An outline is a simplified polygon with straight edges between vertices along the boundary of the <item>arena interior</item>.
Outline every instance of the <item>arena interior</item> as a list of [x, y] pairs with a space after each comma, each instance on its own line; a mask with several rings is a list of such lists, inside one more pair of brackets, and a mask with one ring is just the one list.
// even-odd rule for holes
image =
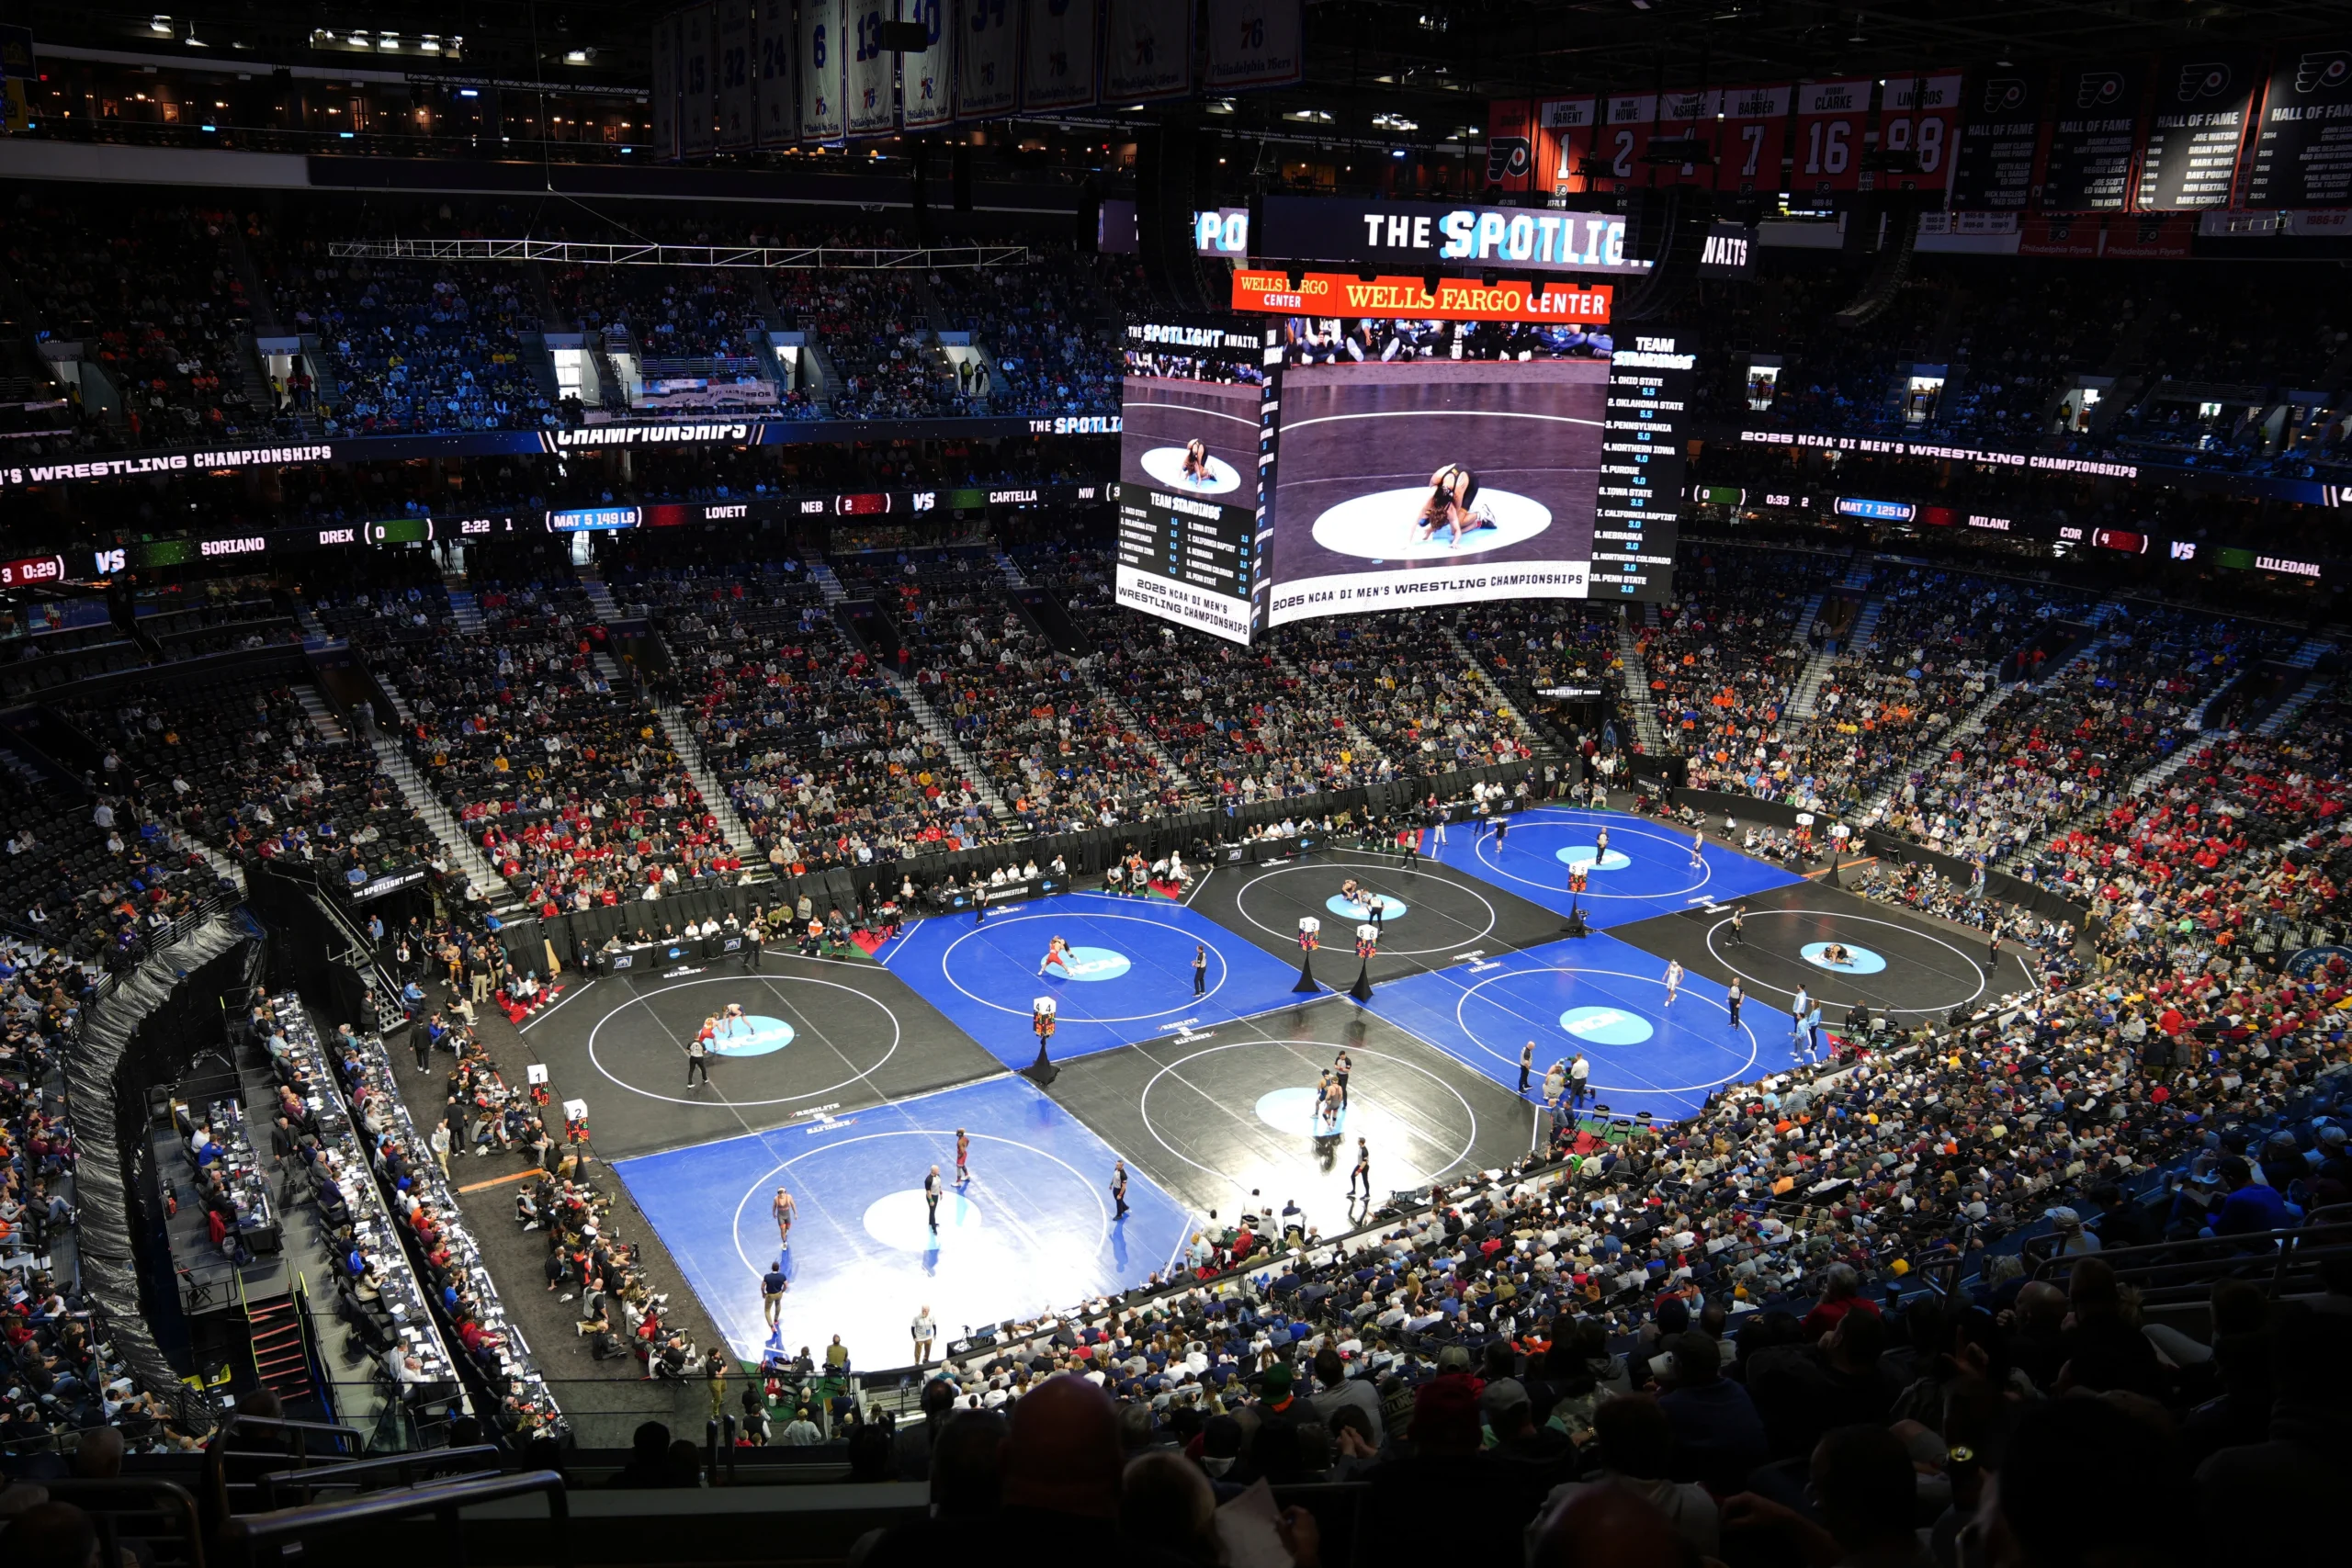
[[2341, 6], [1766, 0], [966, 0], [229, 6], [153, 17], [23, 0], [0, 30], [0, 1559], [14, 1568], [288, 1561], [1379, 1568], [1451, 1560], [1557, 1568], [2189, 1568], [2251, 1539], [2299, 1557], [2342, 1551], [2352, 1454], [2352, 702], [2344, 686], [2352, 528], [2352, 18]]

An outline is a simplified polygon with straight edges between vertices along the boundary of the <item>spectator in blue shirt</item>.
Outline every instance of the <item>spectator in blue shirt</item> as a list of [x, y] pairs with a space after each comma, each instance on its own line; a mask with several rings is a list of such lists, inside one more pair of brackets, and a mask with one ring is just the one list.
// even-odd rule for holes
[[2283, 1199], [2274, 1188], [2254, 1179], [2251, 1167], [2243, 1156], [2230, 1156], [2220, 1162], [2218, 1169], [2229, 1192], [2212, 1226], [2216, 1235], [2255, 1234], [2284, 1228], [2289, 1218]]

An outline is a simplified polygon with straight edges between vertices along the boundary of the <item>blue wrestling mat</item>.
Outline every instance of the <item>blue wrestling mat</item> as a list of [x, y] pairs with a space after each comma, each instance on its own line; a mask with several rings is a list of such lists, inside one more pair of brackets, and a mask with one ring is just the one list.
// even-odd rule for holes
[[1715, 1088], [1788, 1066], [1794, 1060], [1788, 1013], [1751, 996], [1744, 1005], [1740, 1027], [1731, 1026], [1724, 985], [1686, 973], [1672, 1003], [1667, 1000], [1664, 960], [1607, 936], [1597, 934], [1390, 982], [1376, 988], [1369, 1010], [1515, 1090], [1522, 1044], [1536, 1043], [1532, 1096], [1541, 1096], [1541, 1077], [1550, 1066], [1581, 1050], [1591, 1065], [1592, 1098], [1621, 1115], [1646, 1110], [1661, 1122], [1693, 1114]]
[[[890, 952], [888, 969], [1005, 1064], [1023, 1067], [1035, 1059], [1037, 1043], [1032, 1028], [1032, 999], [1051, 995], [1059, 1008], [1051, 1055], [1060, 1060], [1170, 1033], [1182, 1024], [1202, 1030], [1290, 1002], [1297, 971], [1203, 916], [1166, 900], [1074, 894], [989, 915], [983, 926], [963, 914], [930, 918], [910, 928]], [[1053, 937], [1069, 944], [1069, 966], [1038, 970]], [[1194, 996], [1193, 968], [1196, 947], [1205, 945], [1207, 960], [1205, 995]]]
[[[937, 1350], [972, 1326], [1131, 1288], [1178, 1258], [1190, 1233], [1188, 1211], [1130, 1168], [1129, 1217], [1115, 1223], [1109, 1184], [1114, 1151], [1023, 1078], [1000, 1077], [852, 1114], [616, 1162], [614, 1167], [740, 1357], [757, 1361], [763, 1347], [809, 1348], [820, 1365], [831, 1334], [842, 1333], [855, 1368], [905, 1366], [913, 1360], [908, 1325], [927, 1305], [940, 1329]], [[780, 1251], [770, 1204], [779, 1185], [797, 1201], [779, 1333], [764, 1323], [761, 1278]], [[922, 1182], [934, 1163], [945, 1185], [935, 1234], [928, 1225]], [[953, 1178], [956, 1128], [970, 1134], [972, 1180], [959, 1190]]]
[[1511, 817], [1507, 839], [1498, 843], [1492, 829], [1480, 823], [1448, 825], [1446, 843], [1438, 844], [1434, 831], [1425, 834], [1425, 852], [1439, 861], [1564, 915], [1570, 908], [1568, 880], [1574, 864], [1589, 864], [1588, 889], [1577, 901], [1591, 927], [1603, 930], [1661, 914], [1674, 913], [1709, 902], [1731, 900], [1800, 880], [1796, 874], [1709, 840], [1693, 864], [1691, 833], [1622, 812], [1544, 806]]

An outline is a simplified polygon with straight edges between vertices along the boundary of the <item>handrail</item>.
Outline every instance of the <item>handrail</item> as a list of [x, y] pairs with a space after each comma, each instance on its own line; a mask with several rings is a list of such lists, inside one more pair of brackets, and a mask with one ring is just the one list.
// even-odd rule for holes
[[2290, 1264], [2352, 1254], [2352, 1206], [2338, 1205], [2319, 1213], [2346, 1213], [2347, 1218], [2313, 1224], [2312, 1215], [2301, 1225], [2262, 1232], [2193, 1236], [2130, 1247], [2104, 1248], [2094, 1254], [2058, 1252], [2038, 1263], [2031, 1277], [2039, 1280], [2064, 1275], [2085, 1257], [2097, 1257], [2127, 1280], [2143, 1280], [2156, 1288], [2194, 1285], [2203, 1281], [2185, 1277], [2169, 1282], [2156, 1277], [2164, 1273], [2210, 1273], [2220, 1269], [2251, 1278], [2254, 1269], [2267, 1264], [2267, 1293], [2276, 1297], [2286, 1282]]
[[495, 1445], [484, 1444], [463, 1447], [419, 1450], [334, 1465], [274, 1472], [262, 1476], [257, 1481], [266, 1507], [277, 1506], [277, 1491], [280, 1483], [301, 1488], [303, 1504], [311, 1503], [314, 1488], [360, 1483], [364, 1477], [389, 1471], [398, 1472], [405, 1483], [413, 1471], [443, 1467], [462, 1460], [470, 1469], [474, 1461], [485, 1461], [493, 1468], [503, 1451]]
[[235, 1551], [248, 1565], [257, 1560], [256, 1548], [318, 1530], [330, 1530], [430, 1512], [441, 1518], [447, 1539], [446, 1562], [449, 1568], [463, 1568], [466, 1560], [460, 1510], [469, 1506], [537, 1492], [546, 1494], [554, 1537], [556, 1568], [570, 1568], [571, 1561], [567, 1490], [563, 1477], [554, 1471], [542, 1471], [462, 1477], [401, 1491], [373, 1493], [351, 1498], [232, 1517], [221, 1526], [222, 1547]]
[[193, 1495], [176, 1483], [155, 1478], [124, 1477], [102, 1479], [68, 1478], [41, 1483], [51, 1500], [82, 1505], [92, 1516], [100, 1536], [100, 1562], [113, 1564], [121, 1559], [114, 1514], [128, 1510], [106, 1506], [112, 1500], [151, 1500], [156, 1513], [178, 1515], [178, 1523], [184, 1529], [188, 1568], [204, 1568], [204, 1534], [199, 1508]]

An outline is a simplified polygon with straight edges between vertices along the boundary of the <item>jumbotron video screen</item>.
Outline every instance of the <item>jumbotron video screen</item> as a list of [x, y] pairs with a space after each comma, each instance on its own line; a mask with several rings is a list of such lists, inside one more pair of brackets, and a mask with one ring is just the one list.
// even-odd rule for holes
[[1668, 599], [1682, 461], [1675, 433], [1684, 400], [1642, 353], [1620, 353], [1606, 328], [1571, 325], [1298, 318], [1284, 321], [1279, 378], [1279, 479], [1269, 500], [1272, 529], [1268, 626], [1328, 615], [1505, 597]]
[[1252, 592], [1263, 587], [1259, 558], [1266, 385], [1262, 323], [1245, 320], [1128, 323], [1126, 330], [1117, 514], [1116, 601], [1125, 606], [1246, 645], [1259, 626]]

